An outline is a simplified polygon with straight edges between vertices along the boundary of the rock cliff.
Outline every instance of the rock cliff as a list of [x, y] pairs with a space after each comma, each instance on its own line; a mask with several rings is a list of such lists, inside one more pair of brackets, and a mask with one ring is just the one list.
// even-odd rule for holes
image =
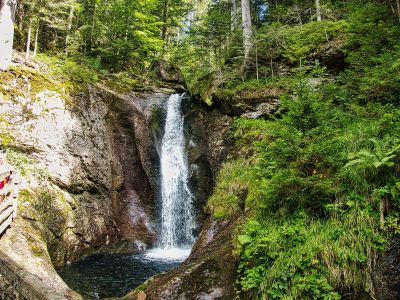
[[[157, 217], [159, 210], [159, 154], [165, 116], [165, 102], [173, 91], [164, 89], [149, 93], [121, 95], [102, 86], [81, 87], [71, 94], [65, 92], [62, 86], [45, 76], [41, 70], [21, 66], [1, 74], [0, 93], [1, 134], [8, 147], [8, 160], [21, 170], [22, 178], [18, 218], [0, 240], [0, 249], [23, 268], [31, 271], [54, 289], [78, 299], [78, 295], [69, 289], [53, 268], [68, 263], [94, 252], [139, 252], [154, 244], [158, 228]], [[198, 276], [198, 285], [195, 290], [183, 292], [190, 297], [197, 293], [207, 295], [232, 294], [233, 288], [230, 284], [234, 270], [234, 263], [230, 243], [231, 223], [216, 222], [208, 218], [204, 212], [204, 206], [213, 186], [213, 178], [230, 149], [230, 130], [231, 118], [217, 110], [187, 98], [184, 103], [185, 124], [190, 172], [190, 184], [195, 193], [199, 239], [190, 258], [181, 268], [168, 274], [168, 279], [159, 279], [164, 283], [157, 288], [167, 294], [171, 288], [170, 283], [185, 274], [185, 281]], [[211, 270], [215, 276], [215, 283], [202, 287], [201, 282]], [[221, 277], [219, 271], [209, 267], [222, 269], [227, 263], [230, 271]], [[201, 262], [203, 255], [209, 256], [209, 260]], [[229, 288], [223, 285], [228, 281]]]
[[[52, 267], [73, 261], [86, 254], [98, 251], [116, 252], [121, 251], [137, 252], [152, 244], [155, 238], [154, 212], [155, 208], [153, 188], [155, 177], [153, 163], [157, 155], [153, 142], [153, 134], [150, 129], [151, 113], [140, 107], [141, 101], [150, 95], [119, 95], [99, 86], [84, 88], [72, 95], [66, 95], [56, 83], [42, 75], [39, 71], [21, 66], [3, 74], [0, 90], [1, 135], [8, 148], [8, 160], [21, 170], [22, 178], [18, 219], [0, 240], [0, 249], [22, 266], [30, 270], [58, 289], [67, 289]], [[168, 94], [156, 93], [153, 98], [161, 100], [168, 98]], [[37, 267], [31, 268], [33, 262]], [[38, 81], [44, 82], [38, 86]]]

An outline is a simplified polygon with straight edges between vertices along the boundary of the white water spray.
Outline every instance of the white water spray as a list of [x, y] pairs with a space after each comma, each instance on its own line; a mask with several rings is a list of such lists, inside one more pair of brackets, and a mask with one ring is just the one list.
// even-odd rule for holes
[[154, 250], [148, 255], [153, 256], [176, 259], [184, 258], [190, 253], [190, 249], [194, 242], [193, 231], [195, 227], [193, 212], [193, 196], [188, 186], [188, 166], [186, 154], [184, 132], [183, 128], [184, 122], [181, 110], [181, 104], [183, 95], [174, 94], [170, 96], [167, 105], [168, 105], [165, 130], [161, 146], [161, 177], [162, 199], [161, 230], [160, 248]]

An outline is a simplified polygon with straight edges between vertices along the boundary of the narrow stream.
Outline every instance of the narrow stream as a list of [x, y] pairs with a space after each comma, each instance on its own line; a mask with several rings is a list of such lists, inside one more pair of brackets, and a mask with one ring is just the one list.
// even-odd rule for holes
[[116, 296], [121, 297], [138, 286], [152, 276], [179, 266], [189, 255], [195, 239], [193, 232], [195, 227], [193, 204], [193, 196], [188, 185], [188, 167], [184, 133], [184, 118], [181, 111], [181, 106], [183, 95], [175, 94], [170, 96], [167, 103], [167, 113], [164, 134], [161, 145], [161, 179], [161, 227], [157, 247], [139, 255], [118, 254], [94, 255], [77, 262], [58, 269], [60, 275], [70, 287], [84, 296], [93, 299], [97, 299]]

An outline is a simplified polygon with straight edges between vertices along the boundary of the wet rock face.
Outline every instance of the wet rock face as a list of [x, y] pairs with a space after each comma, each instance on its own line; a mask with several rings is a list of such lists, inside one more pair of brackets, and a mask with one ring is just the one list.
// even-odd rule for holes
[[232, 121], [230, 117], [220, 112], [219, 110], [211, 108], [202, 103], [196, 102], [190, 99], [186, 99], [183, 104], [183, 110], [185, 114], [185, 131], [187, 142], [189, 170], [190, 172], [190, 186], [196, 200], [195, 205], [197, 219], [200, 225], [205, 219], [204, 206], [213, 189], [215, 176], [222, 162], [228, 154], [232, 145], [230, 125]]
[[[22, 94], [14, 98], [6, 98], [1, 102], [0, 110], [10, 123], [8, 130], [14, 138], [10, 145], [15, 151], [23, 169], [30, 169], [29, 175], [24, 180], [20, 200], [21, 209], [19, 215], [30, 224], [31, 228], [40, 228], [40, 232], [55, 264], [62, 264], [69, 260], [75, 260], [87, 249], [110, 244], [121, 238], [115, 219], [111, 201], [114, 177], [113, 172], [113, 152], [111, 136], [111, 126], [107, 122], [108, 107], [101, 101], [100, 94], [90, 91], [86, 94], [75, 95], [74, 106], [67, 106], [59, 93], [44, 88], [32, 98], [30, 93]], [[30, 82], [26, 79], [18, 89], [29, 91]], [[22, 235], [29, 234], [30, 226], [24, 226], [24, 230], [19, 233]], [[1, 241], [4, 247], [8, 236], [6, 235]], [[25, 158], [33, 161], [24, 163]]]
[[109, 117], [112, 124], [114, 124], [113, 135], [113, 148], [115, 152], [117, 165], [116, 169], [119, 174], [120, 182], [116, 187], [113, 197], [113, 205], [117, 226], [121, 233], [124, 239], [149, 245], [153, 244], [155, 237], [155, 231], [152, 222], [154, 215], [154, 197], [152, 188], [150, 182], [152, 175], [152, 139], [147, 124], [148, 122], [134, 106], [135, 97], [127, 97], [112, 102], [112, 105]]
[[375, 299], [382, 300], [391, 300], [400, 299], [400, 236], [396, 236], [392, 241], [388, 250], [380, 256], [377, 260], [374, 272], [373, 273], [373, 280], [375, 293], [374, 294]]
[[[162, 299], [166, 300], [179, 299], [205, 299], [209, 300], [218, 299], [222, 299], [230, 300], [235, 298], [234, 285], [236, 274], [236, 261], [232, 254], [233, 248], [231, 241], [234, 229], [240, 220], [231, 221], [225, 220], [216, 220], [208, 219], [203, 228], [189, 258], [180, 266], [176, 269], [164, 274], [153, 277], [147, 284], [144, 290], [147, 299], [151, 300]], [[138, 299], [138, 291], [134, 291], [122, 299], [124, 300], [134, 300]]]
[[[145, 245], [151, 245], [155, 241], [154, 218], [155, 197], [153, 193], [157, 171], [157, 153], [151, 128], [151, 109], [140, 105], [149, 95], [138, 96], [134, 94], [122, 96], [100, 87], [91, 87], [87, 92], [76, 95], [69, 106], [59, 93], [46, 89], [41, 90], [33, 97], [31, 92], [29, 79], [9, 82], [10, 86], [17, 85], [21, 93], [14, 97], [0, 99], [0, 113], [11, 123], [7, 130], [14, 138], [10, 145], [18, 156], [33, 160], [25, 168], [31, 169], [30, 175], [24, 179], [23, 192], [21, 198], [20, 220], [25, 226], [14, 226], [21, 232], [15, 232], [2, 238], [0, 247], [7, 248], [12, 244], [12, 239], [18, 239], [18, 235], [25, 236], [36, 228], [53, 261], [57, 265], [75, 260], [88, 251], [98, 251], [116, 244], [121, 244], [126, 251], [143, 250]], [[165, 94], [158, 93], [156, 102], [169, 97]]]
[[232, 95], [221, 90], [217, 90], [212, 96], [213, 104], [223, 112], [231, 117], [238, 116], [249, 118], [268, 118], [279, 112], [280, 104], [278, 99], [285, 91], [276, 87], [272, 88], [265, 87], [264, 89], [244, 90], [238, 92]]

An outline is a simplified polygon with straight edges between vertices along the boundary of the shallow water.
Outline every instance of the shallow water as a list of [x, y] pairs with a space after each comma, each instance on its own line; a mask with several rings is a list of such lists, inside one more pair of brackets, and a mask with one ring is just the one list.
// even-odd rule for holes
[[141, 284], [149, 278], [155, 275], [172, 269], [180, 265], [185, 257], [180, 256], [176, 258], [168, 258], [145, 254], [136, 255], [118, 254], [108, 254], [106, 255], [93, 255], [73, 264], [67, 265], [57, 270], [59, 274], [68, 285], [71, 288], [82, 295], [91, 299], [97, 299], [116, 296], [119, 297], [123, 296]]

